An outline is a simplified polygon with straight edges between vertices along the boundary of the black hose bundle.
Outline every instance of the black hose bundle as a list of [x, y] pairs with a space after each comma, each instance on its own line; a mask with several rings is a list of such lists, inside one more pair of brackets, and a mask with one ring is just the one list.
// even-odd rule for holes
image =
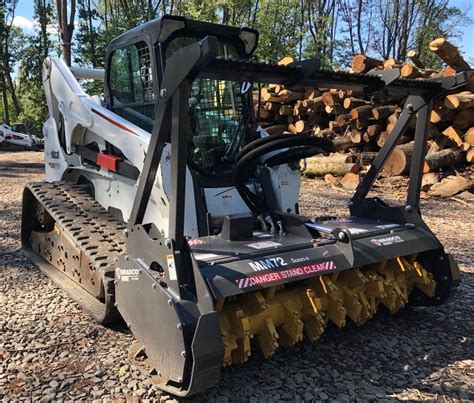
[[270, 157], [262, 163], [272, 166], [298, 160], [321, 153], [327, 153], [333, 151], [333, 144], [330, 140], [306, 135], [282, 134], [260, 138], [246, 145], [238, 154], [234, 171], [234, 182], [239, 193], [252, 212], [258, 216], [264, 214], [265, 206], [262, 206], [256, 194], [251, 191], [246, 185], [247, 178], [252, 175], [258, 165], [263, 162], [259, 158], [268, 153], [278, 150], [286, 150], [281, 153]]

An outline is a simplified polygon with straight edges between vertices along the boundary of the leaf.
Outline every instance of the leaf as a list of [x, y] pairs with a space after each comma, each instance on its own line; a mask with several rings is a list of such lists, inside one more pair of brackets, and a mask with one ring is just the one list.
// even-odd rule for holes
[[117, 372], [118, 376], [120, 376], [120, 377], [126, 374], [128, 370], [128, 366], [126, 365], [121, 367], [120, 367]]

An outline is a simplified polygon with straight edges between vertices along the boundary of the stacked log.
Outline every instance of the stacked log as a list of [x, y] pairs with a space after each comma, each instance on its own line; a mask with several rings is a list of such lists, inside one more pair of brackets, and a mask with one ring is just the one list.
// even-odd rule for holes
[[[286, 88], [282, 85], [271, 84], [261, 89], [259, 98], [258, 93], [254, 93], [254, 98], [258, 101], [256, 106], [260, 124], [270, 135], [287, 132], [295, 134], [307, 134], [332, 139], [336, 150], [343, 155], [339, 157], [332, 155], [326, 158], [326, 169], [324, 157], [315, 157], [307, 160], [307, 173], [314, 176], [337, 175], [347, 176], [346, 180], [340, 180], [340, 184], [351, 183], [347, 187], [354, 186], [354, 178], [366, 163], [370, 164], [375, 154], [384, 144], [392, 132], [401, 113], [404, 100], [398, 97], [381, 99], [365, 97], [361, 94], [337, 89], [297, 87]], [[447, 95], [435, 103], [429, 119], [428, 140], [424, 173], [435, 172], [448, 167], [454, 167], [474, 162], [474, 81], [467, 86]], [[441, 73], [425, 68], [414, 51], [408, 51], [408, 62], [393, 59], [379, 60], [363, 55], [355, 55], [352, 60], [352, 71], [356, 73], [365, 73], [374, 69], [400, 69], [402, 77], [416, 79], [430, 78], [451, 75], [470, 68], [454, 46], [443, 38], [439, 38], [430, 43], [430, 49], [438, 55], [447, 65]], [[413, 119], [404, 135], [400, 138], [397, 146], [390, 156], [384, 171], [386, 175], [406, 175], [409, 171], [414, 142], [415, 119]], [[294, 61], [290, 58], [284, 58], [279, 64], [287, 64]]]

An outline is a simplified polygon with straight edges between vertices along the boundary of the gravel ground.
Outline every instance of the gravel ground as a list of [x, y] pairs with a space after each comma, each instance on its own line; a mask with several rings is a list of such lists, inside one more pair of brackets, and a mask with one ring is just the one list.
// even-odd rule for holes
[[[461, 265], [462, 283], [456, 297], [446, 305], [435, 308], [410, 308], [394, 316], [381, 314], [360, 328], [350, 324], [343, 329], [329, 327], [318, 343], [303, 342], [292, 348], [281, 349], [272, 360], [264, 360], [258, 353], [245, 365], [224, 369], [219, 386], [197, 397], [193, 401], [298, 401], [331, 400], [339, 401], [394, 400], [474, 400], [474, 351], [473, 347], [474, 265], [472, 256], [474, 211], [471, 201], [423, 199], [422, 204], [426, 220]], [[73, 302], [22, 255], [19, 237], [22, 187], [28, 182], [42, 179], [42, 152], [0, 152], [0, 400], [100, 400], [106, 398], [133, 401], [140, 399], [171, 400], [169, 396], [161, 395], [134, 363], [127, 352], [134, 342], [132, 336], [123, 329], [109, 329], [97, 325]], [[304, 182], [301, 204], [306, 214], [340, 214], [349, 193], [335, 189], [321, 181]], [[384, 196], [395, 199], [400, 196], [398, 191], [385, 192]]]

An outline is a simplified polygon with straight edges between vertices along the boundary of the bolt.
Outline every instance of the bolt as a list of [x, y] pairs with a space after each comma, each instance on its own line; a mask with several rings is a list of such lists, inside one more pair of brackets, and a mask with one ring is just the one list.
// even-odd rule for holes
[[114, 303], [114, 307], [117, 308], [118, 306], [118, 304], [116, 303]]
[[177, 329], [180, 330], [182, 329], [182, 327], [181, 323], [178, 323], [177, 325]]
[[442, 257], [441, 255], [439, 258], [440, 261], [443, 261], [444, 259], [443, 255]]
[[349, 207], [353, 207], [354, 206], [354, 202], [352, 201], [351, 200], [348, 204]]
[[437, 301], [440, 301], [441, 299], [438, 295], [436, 298]]
[[167, 238], [165, 241], [165, 246], [169, 248], [170, 249], [171, 249], [172, 245], [171, 239]]
[[186, 353], [187, 352], [183, 351], [182, 350], [181, 355], [184, 359], [186, 357]]
[[156, 289], [157, 287], [156, 283], [153, 283], [152, 286], [153, 289]]
[[178, 383], [182, 383], [182, 378], [180, 377], [178, 377], [177, 380]]
[[127, 323], [128, 328], [131, 329], [131, 323]]
[[169, 305], [171, 306], [172, 304], [172, 300], [170, 299], [169, 298], [167, 302], [168, 304]]
[[140, 269], [138, 272], [139, 276], [140, 275], [142, 274], [142, 270]]
[[442, 279], [442, 280], [447, 281], [448, 280], [447, 276], [443, 276]]
[[118, 281], [116, 280], [114, 280], [114, 285], [117, 285], [118, 283]]
[[338, 234], [338, 239], [342, 241], [344, 241], [346, 238], [346, 234], [344, 232], [340, 231]]
[[410, 212], [408, 213], [412, 212], [412, 207], [411, 205], [407, 205], [406, 207], [405, 205], [405, 211]]
[[411, 104], [407, 104], [406, 108], [410, 113], [414, 111], [414, 107], [413, 104], [409, 103]]
[[167, 93], [167, 90], [164, 88], [160, 90], [160, 96], [162, 97], [166, 97]]

